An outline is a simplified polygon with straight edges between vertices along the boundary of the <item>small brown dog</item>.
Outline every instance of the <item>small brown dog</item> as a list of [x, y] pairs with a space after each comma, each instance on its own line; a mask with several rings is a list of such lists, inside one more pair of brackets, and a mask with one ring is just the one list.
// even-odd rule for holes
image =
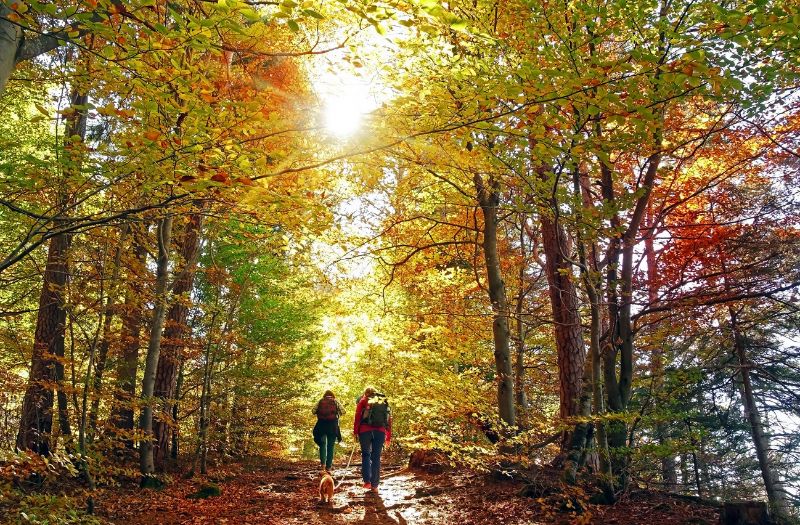
[[334, 491], [334, 481], [330, 473], [326, 471], [322, 471], [322, 477], [320, 482], [319, 489], [320, 501], [324, 503], [331, 503]]

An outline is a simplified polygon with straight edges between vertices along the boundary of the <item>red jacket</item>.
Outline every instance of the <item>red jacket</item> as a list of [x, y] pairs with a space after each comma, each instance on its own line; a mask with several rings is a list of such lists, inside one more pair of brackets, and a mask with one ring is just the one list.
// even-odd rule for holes
[[368, 400], [367, 396], [362, 396], [358, 403], [355, 414], [354, 429], [354, 433], [357, 437], [361, 433], [376, 430], [385, 433], [387, 445], [391, 440], [391, 432], [392, 420], [390, 415], [389, 424], [387, 428], [370, 426], [361, 422], [363, 411], [367, 404]]

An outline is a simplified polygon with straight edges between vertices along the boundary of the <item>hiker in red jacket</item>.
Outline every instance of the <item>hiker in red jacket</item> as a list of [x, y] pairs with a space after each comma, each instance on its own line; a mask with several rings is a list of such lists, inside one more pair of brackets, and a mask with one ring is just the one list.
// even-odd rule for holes
[[388, 445], [391, 440], [391, 427], [392, 419], [386, 396], [377, 392], [373, 387], [367, 387], [357, 406], [354, 423], [354, 434], [360, 443], [362, 456], [362, 469], [363, 487], [377, 493], [380, 477], [381, 455], [384, 444]]

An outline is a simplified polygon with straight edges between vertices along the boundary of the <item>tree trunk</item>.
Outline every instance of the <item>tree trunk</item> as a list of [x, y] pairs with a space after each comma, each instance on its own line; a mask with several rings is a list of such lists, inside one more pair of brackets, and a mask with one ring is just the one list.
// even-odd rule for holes
[[516, 421], [514, 405], [514, 391], [510, 349], [510, 336], [508, 318], [509, 312], [497, 247], [497, 207], [499, 203], [499, 189], [496, 181], [490, 180], [490, 188], [486, 187], [480, 175], [475, 173], [474, 182], [477, 193], [477, 199], [483, 213], [484, 224], [482, 248], [487, 271], [489, 293], [493, 314], [493, 333], [495, 362], [497, 375], [499, 416], [504, 422], [511, 426], [515, 425]]
[[[580, 403], [582, 382], [584, 377], [585, 351], [576, 287], [573, 280], [572, 265], [568, 259], [569, 247], [566, 235], [563, 228], [550, 213], [557, 213], [557, 204], [551, 198], [545, 208], [539, 214], [542, 237], [542, 245], [545, 256], [545, 273], [547, 278], [553, 319], [559, 374], [560, 397], [559, 414], [561, 420], [566, 423], [580, 413]], [[561, 437], [561, 451], [566, 453], [572, 442], [571, 432], [565, 431]], [[539, 177], [543, 182], [548, 183], [547, 171], [539, 170]]]
[[52, 409], [54, 400], [53, 385], [57, 378], [56, 371], [57, 356], [64, 356], [64, 329], [66, 316], [63, 306], [63, 297], [67, 276], [66, 253], [69, 245], [68, 238], [64, 235], [53, 237], [49, 243], [48, 256], [39, 303], [32, 359], [28, 384], [23, 401], [20, 428], [15, 446], [21, 450], [29, 450], [46, 455], [50, 453], [50, 436], [52, 428]]
[[746, 343], [739, 327], [737, 311], [729, 305], [730, 326], [733, 336], [734, 354], [738, 361], [741, 380], [741, 392], [745, 415], [750, 427], [750, 431], [769, 502], [777, 514], [784, 516], [787, 512], [788, 506], [776, 475], [772, 469], [768, 458], [769, 443], [764, 431], [754, 394], [750, 371], [753, 366], [747, 355]]
[[[34, 346], [27, 388], [23, 401], [22, 412], [16, 444], [18, 449], [29, 450], [47, 455], [51, 450], [50, 434], [52, 430], [53, 384], [57, 384], [58, 394], [59, 420], [62, 434], [70, 435], [66, 394], [61, 387], [64, 375], [63, 366], [66, 313], [64, 306], [68, 269], [67, 257], [71, 238], [64, 233], [51, 238], [48, 249], [48, 257], [44, 273], [34, 338]], [[73, 150], [72, 136], [76, 135], [83, 140], [86, 130], [86, 110], [77, 110], [67, 119], [65, 129], [65, 150], [67, 155], [79, 157], [83, 152]], [[0, 19], [0, 67], [2, 67], [3, 55], [11, 37], [5, 22]], [[70, 96], [71, 107], [87, 104], [87, 97], [74, 91]], [[63, 210], [69, 198], [65, 179], [59, 191], [59, 205]], [[8, 9], [0, 5], [0, 14], [7, 15]], [[4, 85], [4, 80], [0, 77], [0, 90]], [[55, 227], [61, 222], [56, 220]], [[65, 175], [71, 174], [65, 169]]]
[[129, 436], [124, 439], [128, 448], [133, 448], [132, 432], [134, 428], [134, 416], [133, 403], [135, 398], [137, 370], [143, 318], [143, 303], [140, 290], [135, 290], [132, 283], [137, 282], [144, 278], [146, 251], [143, 245], [138, 238], [139, 231], [134, 231], [132, 237], [132, 247], [133, 257], [129, 274], [122, 313], [122, 329], [120, 337], [121, 345], [121, 358], [118, 366], [114, 405], [111, 421], [118, 430], [129, 431]]
[[171, 442], [171, 451], [170, 456], [173, 461], [177, 461], [179, 452], [179, 433], [177, 424], [179, 412], [179, 404], [178, 400], [181, 396], [184, 377], [184, 372], [185, 360], [181, 358], [175, 391], [175, 400], [172, 406], [172, 421], [174, 422], [175, 426], [172, 433]]
[[117, 285], [119, 278], [123, 243], [127, 237], [128, 225], [124, 225], [121, 231], [114, 257], [111, 280], [105, 306], [103, 310], [103, 322], [101, 339], [99, 345], [93, 384], [93, 396], [89, 418], [89, 437], [93, 437], [97, 429], [97, 423], [101, 394], [103, 376], [111, 343], [111, 328], [114, 312]]
[[162, 401], [160, 417], [154, 422], [155, 445], [154, 456], [155, 466], [162, 471], [169, 453], [172, 405], [174, 401], [177, 376], [179, 362], [189, 336], [187, 322], [190, 300], [189, 296], [193, 286], [202, 226], [202, 210], [191, 215], [183, 233], [180, 255], [183, 267], [177, 274], [173, 289], [173, 303], [169, 311], [164, 329], [164, 337], [157, 367], [154, 395]]
[[155, 304], [150, 325], [150, 332], [142, 388], [141, 398], [143, 402], [140, 426], [143, 435], [140, 445], [140, 469], [143, 476], [143, 483], [155, 470], [153, 455], [153, 408], [154, 400], [153, 395], [155, 383], [156, 370], [159, 358], [161, 340], [167, 300], [167, 288], [169, 273], [169, 251], [172, 228], [172, 216], [168, 215], [160, 220], [157, 231], [158, 243], [158, 252], [156, 281], [154, 293]]
[[[648, 302], [650, 307], [655, 306], [659, 301], [658, 288], [658, 274], [657, 261], [654, 244], [655, 228], [651, 212], [649, 221], [648, 232], [645, 236], [645, 255], [647, 264], [648, 288]], [[659, 396], [664, 384], [663, 356], [664, 350], [657, 341], [651, 350], [651, 372], [654, 383], [653, 388], [655, 396]], [[677, 474], [674, 454], [668, 453], [661, 458], [661, 476], [664, 489], [668, 491], [675, 491], [677, 484]], [[659, 445], [666, 450], [668, 446], [668, 426], [659, 415], [655, 425], [655, 434]], [[651, 330], [656, 333], [659, 323], [651, 324]]]
[[[516, 412], [518, 425], [521, 429], [526, 429], [528, 424], [527, 417], [527, 399], [525, 389], [525, 361], [527, 329], [523, 318], [524, 312], [524, 301], [528, 291], [525, 276], [525, 263], [520, 265], [518, 276], [518, 293], [516, 298], [515, 313], [516, 330], [515, 339], [516, 348], [515, 373], [514, 379]], [[520, 214], [520, 251], [524, 261], [526, 257], [525, 238], [525, 224], [526, 218], [525, 214]]]
[[6, 19], [11, 12], [4, 1], [0, 5], [0, 94], [4, 91], [7, 82], [16, 64], [16, 58], [19, 47], [22, 42], [22, 29], [17, 25]]

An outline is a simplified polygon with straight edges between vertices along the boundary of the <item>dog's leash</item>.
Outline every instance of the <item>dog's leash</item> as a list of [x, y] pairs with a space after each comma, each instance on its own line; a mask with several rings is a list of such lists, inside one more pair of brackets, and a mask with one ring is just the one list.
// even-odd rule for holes
[[[347, 464], [344, 470], [345, 470], [345, 473], [349, 468], [351, 464], [353, 456], [355, 451], [356, 445], [355, 441], [354, 443]], [[342, 477], [339, 482], [335, 485], [334, 489], [336, 489], [343, 483], [344, 479], [344, 477]]]

